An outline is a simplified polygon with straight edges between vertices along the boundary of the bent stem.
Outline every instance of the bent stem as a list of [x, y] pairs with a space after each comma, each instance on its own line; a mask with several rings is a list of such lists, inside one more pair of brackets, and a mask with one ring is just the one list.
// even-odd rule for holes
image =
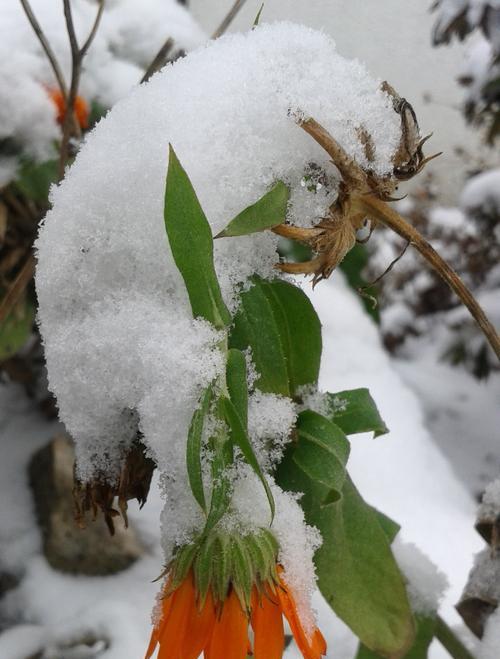
[[357, 196], [353, 201], [353, 205], [386, 226], [411, 243], [431, 266], [456, 294], [471, 313], [499, 359], [500, 359], [500, 338], [496, 330], [475, 298], [456, 273], [451, 267], [419, 232], [392, 208], [388, 204], [373, 196]]
[[437, 616], [435, 633], [435, 637], [447, 651], [453, 659], [475, 659], [474, 657], [460, 640], [441, 617]]

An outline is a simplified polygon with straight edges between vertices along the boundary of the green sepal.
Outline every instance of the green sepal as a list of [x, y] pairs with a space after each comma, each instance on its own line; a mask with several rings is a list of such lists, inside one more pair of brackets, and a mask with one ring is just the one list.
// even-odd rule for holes
[[243, 426], [242, 421], [232, 401], [227, 398], [222, 398], [222, 406], [224, 411], [224, 415], [230, 429], [232, 442], [239, 447], [246, 461], [251, 467], [260, 480], [266, 493], [271, 511], [271, 523], [274, 518], [275, 510], [275, 506], [274, 499], [266, 478], [258, 462], [246, 430]]
[[203, 429], [205, 419], [209, 411], [212, 394], [212, 387], [210, 386], [204, 392], [201, 399], [200, 406], [194, 413], [192, 419], [189, 429], [186, 448], [186, 460], [189, 483], [194, 497], [204, 512], [206, 513], [207, 509], [205, 498], [202, 473], [201, 456]]
[[174, 260], [184, 280], [194, 316], [205, 318], [217, 328], [222, 329], [231, 323], [231, 317], [222, 297], [214, 266], [213, 255], [213, 241], [210, 226], [187, 174], [180, 163], [172, 146], [169, 144], [169, 159], [166, 184], [164, 216], [167, 235]]
[[212, 439], [213, 456], [211, 465], [212, 477], [212, 490], [210, 506], [204, 530], [204, 535], [212, 530], [224, 515], [229, 505], [231, 498], [232, 486], [227, 474], [227, 470], [233, 462], [233, 452], [232, 443], [227, 437], [224, 431], [219, 434], [219, 435]]
[[200, 609], [203, 607], [212, 581], [213, 571], [213, 545], [216, 539], [216, 534], [209, 534], [201, 544], [200, 549], [194, 561], [194, 565], [193, 569], [198, 599], [198, 604]]
[[194, 559], [199, 548], [199, 543], [194, 543], [182, 546], [177, 552], [173, 561], [172, 578], [169, 590], [171, 592], [179, 587], [179, 585], [183, 582], [192, 566]]
[[225, 601], [228, 594], [229, 587], [231, 580], [231, 570], [232, 566], [231, 553], [231, 542], [230, 538], [227, 534], [221, 533], [216, 536], [215, 541], [212, 546], [212, 561], [213, 565], [212, 572], [212, 589], [215, 600], [221, 602]]
[[348, 435], [373, 431], [375, 438], [389, 431], [379, 412], [375, 402], [371, 396], [368, 388], [358, 388], [360, 389], [349, 390], [326, 394], [329, 405], [329, 410], [328, 417]]
[[251, 607], [251, 597], [252, 587], [255, 580], [255, 575], [250, 557], [244, 542], [238, 537], [232, 539], [231, 557], [232, 563], [232, 572], [234, 575], [234, 587], [243, 609], [249, 612]]
[[242, 236], [270, 229], [284, 222], [286, 218], [287, 207], [290, 194], [289, 188], [281, 181], [278, 181], [272, 188], [253, 204], [249, 206], [239, 213], [215, 238]]

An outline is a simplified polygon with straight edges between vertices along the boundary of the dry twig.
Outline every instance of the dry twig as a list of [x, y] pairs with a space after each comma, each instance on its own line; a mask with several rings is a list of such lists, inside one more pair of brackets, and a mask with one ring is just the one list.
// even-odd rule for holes
[[147, 68], [140, 82], [141, 84], [148, 81], [152, 75], [161, 69], [168, 61], [169, 55], [174, 45], [174, 41], [170, 36], [164, 43]]
[[1, 301], [0, 308], [0, 325], [3, 323], [22, 296], [27, 286], [33, 277], [35, 270], [35, 260], [34, 256], [31, 252], [20, 271], [5, 294]]
[[78, 138], [80, 135], [80, 129], [74, 115], [74, 109], [77, 96], [83, 60], [95, 36], [104, 10], [105, 0], [99, 0], [97, 13], [92, 27], [87, 38], [82, 46], [79, 46], [74, 26], [70, 0], [63, 0], [66, 26], [70, 43], [72, 63], [71, 76], [71, 81], [62, 128], [63, 133], [60, 150], [59, 171], [59, 180], [63, 179], [66, 164], [68, 159], [69, 144], [73, 130]]
[[236, 0], [235, 2], [219, 26], [212, 35], [212, 39], [216, 39], [226, 32], [232, 22], [238, 13], [245, 3], [245, 0]]

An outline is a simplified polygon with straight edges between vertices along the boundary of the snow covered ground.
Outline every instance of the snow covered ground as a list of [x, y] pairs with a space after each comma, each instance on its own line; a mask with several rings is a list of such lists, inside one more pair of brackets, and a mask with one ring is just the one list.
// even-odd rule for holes
[[[43, 421], [16, 387], [2, 387], [0, 391], [2, 415], [0, 441], [5, 459], [0, 462], [0, 499], [2, 503], [0, 523], [0, 553], [2, 566], [22, 577], [19, 586], [9, 592], [1, 603], [0, 615], [16, 625], [0, 634], [0, 658], [5, 659], [25, 659], [45, 647], [53, 647], [45, 656], [54, 659], [71, 659], [98, 656], [104, 659], [135, 659], [143, 654], [149, 631], [149, 616], [157, 585], [150, 582], [158, 575], [162, 559], [159, 543], [159, 517], [162, 504], [157, 489], [153, 487], [147, 504], [140, 512], [131, 506], [130, 516], [149, 552], [131, 568], [118, 575], [104, 578], [74, 577], [54, 572], [40, 554], [40, 537], [35, 525], [32, 503], [25, 474], [30, 455], [56, 432], [57, 426]], [[353, 437], [350, 467], [354, 479], [366, 499], [402, 524], [401, 538], [418, 545], [447, 576], [450, 584], [441, 609], [442, 614], [451, 625], [459, 624], [459, 619], [453, 608], [465, 583], [475, 553], [484, 545], [473, 529], [475, 505], [471, 496], [459, 481], [426, 429], [421, 405], [381, 346], [377, 330], [363, 311], [359, 301], [344, 283], [339, 273], [330, 282], [319, 285], [311, 296], [323, 323], [324, 355], [320, 386], [333, 391], [362, 386], [369, 387], [391, 432], [375, 440], [363, 435]], [[317, 596], [315, 604], [319, 610], [320, 624], [329, 643], [328, 657], [332, 659], [352, 659], [356, 642], [343, 624], [334, 617]], [[61, 646], [88, 633], [103, 641], [92, 649], [61, 650]], [[444, 658], [447, 654], [437, 645], [432, 648], [431, 659]], [[299, 657], [292, 647], [287, 656]], [[465, 417], [468, 405], [466, 401], [462, 406]], [[443, 390], [450, 382], [441, 380]]]

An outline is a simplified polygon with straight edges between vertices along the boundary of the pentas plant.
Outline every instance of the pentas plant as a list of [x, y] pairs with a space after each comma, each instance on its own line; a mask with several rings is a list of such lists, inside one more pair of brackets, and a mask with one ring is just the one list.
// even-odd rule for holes
[[[379, 436], [388, 431], [367, 389], [321, 393], [318, 384], [322, 348], [321, 323], [309, 299], [291, 275], [311, 274], [315, 283], [328, 277], [354, 244], [367, 221], [385, 223], [412, 242], [466, 302], [499, 352], [498, 336], [467, 290], [422, 237], [389, 206], [399, 182], [414, 176], [427, 162], [413, 108], [388, 85], [372, 79], [362, 65], [341, 58], [329, 36], [304, 27], [280, 22], [220, 39], [162, 71], [116, 106], [88, 137], [63, 183], [52, 191], [52, 205], [38, 239], [37, 293], [50, 382], [64, 421], [76, 442], [76, 511], [82, 524], [88, 511], [102, 510], [112, 531], [115, 496], [124, 518], [129, 498], [144, 502], [156, 467], [165, 504], [160, 525], [166, 566], [148, 656], [159, 646], [159, 657], [222, 659], [226, 656], [274, 659], [283, 655], [285, 618], [304, 657], [317, 659], [327, 651], [310, 603], [315, 588], [361, 641], [357, 659], [425, 657], [433, 636], [445, 633], [434, 603], [414, 596], [420, 587], [401, 573], [391, 548], [399, 526], [363, 500], [347, 472], [350, 434], [371, 432]], [[280, 237], [304, 243], [314, 254], [300, 264], [278, 259]]]

